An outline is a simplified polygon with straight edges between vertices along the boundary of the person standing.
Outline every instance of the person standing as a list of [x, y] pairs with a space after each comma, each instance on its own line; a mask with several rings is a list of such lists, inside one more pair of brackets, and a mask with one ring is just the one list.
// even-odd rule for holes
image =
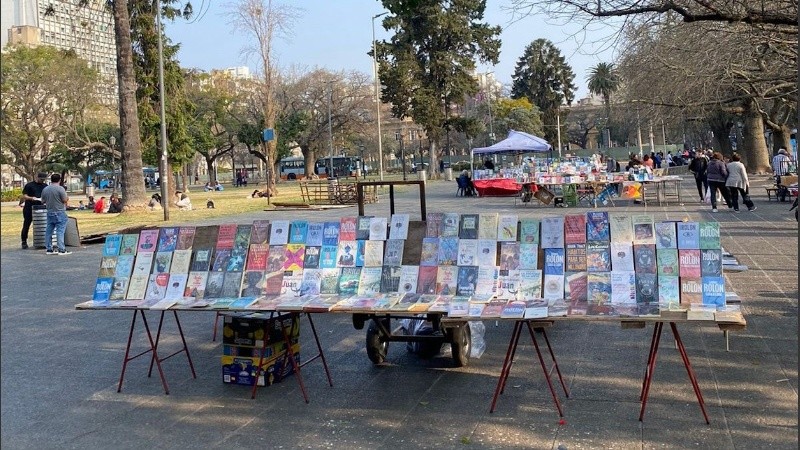
[[788, 193], [787, 189], [781, 187], [781, 176], [787, 175], [790, 162], [791, 161], [787, 153], [785, 148], [780, 148], [777, 154], [772, 158], [772, 165], [776, 183], [779, 187], [777, 194], [778, 200], [782, 202], [785, 201]]
[[61, 178], [60, 174], [56, 173], [51, 176], [51, 183], [42, 192], [41, 198], [47, 209], [47, 222], [45, 236], [46, 254], [51, 255], [56, 254], [53, 248], [52, 239], [52, 235], [55, 230], [57, 242], [57, 254], [62, 255], [72, 254], [65, 249], [64, 236], [68, 218], [67, 219], [66, 208], [69, 198], [65, 190], [60, 184]]
[[756, 207], [749, 196], [749, 180], [744, 165], [740, 162], [742, 157], [737, 153], [733, 153], [731, 160], [727, 165], [728, 176], [726, 181], [726, 185], [729, 189], [733, 206], [735, 212], [739, 212], [739, 205], [738, 198], [741, 193], [743, 202], [749, 211], [754, 211]]
[[697, 189], [700, 197], [700, 201], [703, 202], [705, 192], [708, 188], [707, 178], [706, 176], [708, 163], [708, 159], [703, 152], [696, 152], [688, 167], [689, 171], [693, 173], [695, 180]]
[[29, 249], [27, 242], [29, 231], [33, 218], [33, 207], [42, 205], [41, 196], [43, 191], [47, 186], [45, 182], [47, 178], [47, 174], [43, 172], [39, 172], [35, 181], [32, 181], [26, 184], [23, 189], [21, 199], [24, 202], [23, 207], [23, 222], [21, 234], [21, 249]]
[[726, 204], [729, 209], [734, 207], [731, 203], [730, 194], [726, 186], [726, 181], [728, 176], [728, 172], [721, 153], [717, 152], [713, 152], [707, 168], [707, 180], [710, 192], [710, 198], [712, 206], [712, 212], [718, 212], [717, 205], [717, 191], [720, 191]]

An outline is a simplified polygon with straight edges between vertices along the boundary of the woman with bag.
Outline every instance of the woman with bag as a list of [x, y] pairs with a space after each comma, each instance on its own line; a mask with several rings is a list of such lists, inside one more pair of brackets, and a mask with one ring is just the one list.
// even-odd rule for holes
[[728, 176], [726, 181], [726, 185], [729, 189], [733, 206], [735, 212], [739, 212], [739, 204], [738, 200], [739, 194], [741, 194], [743, 202], [749, 211], [754, 211], [756, 207], [749, 196], [749, 180], [744, 165], [740, 162], [741, 158], [738, 153], [733, 153], [731, 160], [727, 165]]
[[707, 180], [710, 192], [710, 198], [712, 206], [712, 213], [718, 212], [717, 207], [717, 191], [720, 191], [728, 208], [733, 208], [730, 198], [730, 194], [726, 185], [728, 174], [727, 168], [724, 162], [721, 153], [717, 152], [713, 152], [707, 167]]

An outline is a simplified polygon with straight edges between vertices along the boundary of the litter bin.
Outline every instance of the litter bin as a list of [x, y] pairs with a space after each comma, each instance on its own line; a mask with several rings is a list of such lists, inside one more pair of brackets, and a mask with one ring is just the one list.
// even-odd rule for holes
[[[46, 242], [45, 237], [47, 222], [47, 210], [45, 206], [41, 205], [35, 205], [33, 208], [33, 219], [32, 223], [33, 227], [33, 246], [37, 249], [46, 248]], [[56, 241], [54, 233], [53, 238], [53, 244]]]
[[419, 180], [425, 182], [427, 179], [427, 174], [425, 169], [423, 169], [417, 171]]
[[451, 167], [447, 167], [444, 169], [445, 179], [447, 181], [452, 181], [453, 179], [453, 171]]
[[94, 195], [95, 188], [94, 185], [90, 184], [91, 185], [87, 186], [87, 197], [93, 197]]

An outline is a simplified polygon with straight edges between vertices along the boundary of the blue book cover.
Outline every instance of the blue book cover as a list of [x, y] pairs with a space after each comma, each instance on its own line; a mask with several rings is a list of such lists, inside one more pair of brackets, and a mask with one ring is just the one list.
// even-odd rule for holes
[[103, 249], [102, 256], [117, 256], [119, 253], [122, 241], [122, 235], [118, 234], [110, 234], [106, 236], [105, 243]]
[[337, 255], [338, 245], [323, 245], [321, 249], [321, 254], [320, 258], [319, 267], [323, 269], [330, 269], [337, 268]]
[[435, 237], [424, 237], [422, 243], [420, 261], [420, 266], [438, 266], [439, 242], [439, 238]]
[[324, 224], [321, 222], [310, 222], [307, 227], [306, 246], [323, 246], [323, 228]]
[[323, 246], [338, 245], [340, 225], [338, 221], [334, 222], [325, 222], [323, 225], [323, 238], [322, 242]]
[[165, 227], [160, 229], [157, 251], [162, 252], [171, 252], [175, 250], [177, 243], [179, 231], [179, 227]]
[[357, 246], [355, 264], [356, 267], [363, 267], [365, 258], [365, 246], [366, 240], [355, 240]]
[[299, 220], [295, 221], [292, 221], [290, 227], [289, 243], [296, 244], [305, 244], [308, 231], [309, 225], [308, 221], [304, 220]]
[[677, 249], [700, 249], [700, 243], [699, 222], [677, 222]]
[[544, 256], [543, 273], [546, 275], [564, 275], [565, 259], [564, 248], [544, 248]]
[[106, 302], [110, 300], [110, 296], [113, 284], [113, 277], [99, 277], [96, 279], [96, 283], [93, 295], [93, 301], [98, 302]]
[[586, 241], [610, 241], [610, 226], [608, 212], [599, 212], [591, 211], [586, 213]]
[[720, 249], [720, 235], [719, 222], [713, 221], [715, 222], [699, 222], [700, 249]]
[[538, 244], [532, 243], [520, 243], [520, 260], [519, 269], [538, 269]]
[[458, 237], [443, 237], [439, 239], [438, 256], [438, 265], [457, 265], [458, 251]]
[[702, 279], [702, 304], [705, 305], [725, 306], [725, 283], [723, 277], [704, 277]]
[[719, 249], [700, 249], [701, 265], [701, 275], [704, 277], [722, 277], [722, 251]]

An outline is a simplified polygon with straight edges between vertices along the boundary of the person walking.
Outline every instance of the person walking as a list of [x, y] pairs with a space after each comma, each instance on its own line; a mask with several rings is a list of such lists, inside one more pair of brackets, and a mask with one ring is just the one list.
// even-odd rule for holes
[[42, 205], [41, 196], [43, 191], [47, 186], [46, 184], [47, 174], [43, 172], [39, 172], [35, 181], [28, 182], [23, 189], [21, 199], [23, 202], [23, 222], [21, 234], [21, 249], [29, 249], [27, 241], [29, 230], [33, 220], [33, 207]]
[[693, 173], [700, 198], [700, 202], [704, 201], [705, 192], [708, 188], [707, 178], [706, 174], [707, 174], [708, 159], [702, 151], [700, 152], [696, 152], [688, 167], [689, 171]]
[[712, 212], [718, 212], [717, 205], [717, 191], [720, 191], [726, 204], [729, 209], [734, 207], [731, 203], [730, 194], [726, 186], [726, 182], [728, 175], [727, 167], [723, 161], [723, 157], [721, 153], [717, 152], [713, 152], [707, 167], [707, 180], [710, 192], [710, 199], [712, 206]]
[[735, 212], [739, 212], [739, 204], [738, 199], [740, 194], [745, 205], [749, 211], [753, 211], [757, 208], [749, 197], [749, 180], [744, 165], [740, 162], [742, 157], [737, 153], [733, 153], [731, 160], [727, 165], [728, 176], [726, 181], [726, 185], [729, 189], [733, 206]]
[[[51, 176], [51, 181], [50, 185], [43, 189], [41, 199], [46, 206], [47, 210], [47, 222], [45, 236], [46, 254], [51, 255], [57, 254], [62, 255], [67, 255], [72, 254], [65, 249], [64, 236], [68, 218], [67, 219], [66, 208], [69, 198], [65, 190], [60, 184], [61, 178], [60, 174], [56, 173]], [[53, 250], [52, 237], [54, 230], [56, 234], [57, 244], [57, 252]]]

